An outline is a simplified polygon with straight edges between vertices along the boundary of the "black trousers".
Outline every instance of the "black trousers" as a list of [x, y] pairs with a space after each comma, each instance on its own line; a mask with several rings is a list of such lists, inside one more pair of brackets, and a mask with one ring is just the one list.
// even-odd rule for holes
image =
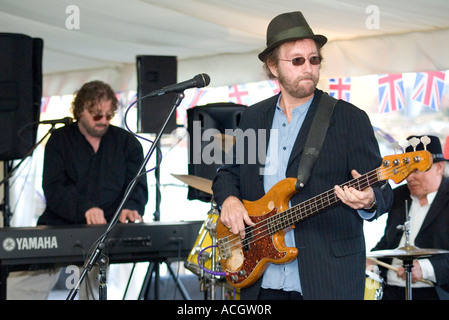
[[302, 294], [296, 291], [288, 291], [271, 289], [267, 289], [261, 288], [259, 293], [258, 300], [303, 300], [303, 298]]
[[[440, 300], [434, 287], [429, 287], [427, 288], [412, 288], [412, 300]], [[397, 286], [386, 285], [383, 289], [383, 295], [382, 300], [405, 300], [405, 288]]]

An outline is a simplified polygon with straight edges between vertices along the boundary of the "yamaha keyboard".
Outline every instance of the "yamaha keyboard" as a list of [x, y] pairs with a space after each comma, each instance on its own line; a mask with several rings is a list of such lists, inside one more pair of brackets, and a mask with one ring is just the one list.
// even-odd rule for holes
[[[9, 271], [37, 269], [51, 266], [82, 265], [97, 241], [107, 229], [107, 225], [77, 225], [72, 226], [66, 226], [8, 227], [0, 228], [0, 248], [1, 286], [0, 297], [6, 288], [5, 280]], [[153, 261], [164, 261], [168, 260], [179, 261], [187, 258], [196, 240], [201, 226], [204, 221], [187, 221], [183, 222], [161, 222], [117, 224], [109, 234], [105, 241], [105, 247], [101, 252], [109, 257], [109, 263], [119, 263]]]
[[[0, 262], [2, 266], [9, 265], [40, 264], [61, 262], [66, 263], [83, 262], [91, 248], [107, 229], [107, 225], [82, 225], [80, 226], [43, 226], [18, 228], [12, 227], [0, 228]], [[106, 246], [103, 251], [112, 262], [127, 262], [151, 260], [156, 258], [179, 257], [187, 257], [198, 235], [199, 230], [203, 221], [188, 221], [184, 222], [172, 222], [168, 223], [162, 222], [118, 224], [114, 227], [105, 241]]]

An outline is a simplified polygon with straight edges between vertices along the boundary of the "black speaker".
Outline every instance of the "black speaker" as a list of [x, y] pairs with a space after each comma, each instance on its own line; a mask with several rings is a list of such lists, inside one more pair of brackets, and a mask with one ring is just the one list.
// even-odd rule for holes
[[[136, 56], [138, 86], [137, 95], [138, 99], [153, 91], [163, 88], [163, 87], [177, 83], [177, 59], [173, 56]], [[159, 133], [169, 114], [173, 106], [176, 95], [174, 93], [145, 99], [138, 102], [138, 127], [140, 132], [147, 133]], [[176, 129], [176, 111], [170, 118], [164, 133], [170, 133]]]
[[[231, 103], [214, 103], [187, 109], [189, 144], [189, 155], [188, 174], [212, 180], [214, 179], [217, 169], [225, 163], [227, 151], [233, 146], [233, 140], [228, 133], [239, 126], [241, 115], [247, 106]], [[209, 202], [213, 196], [189, 186], [188, 197], [189, 200], [199, 200]], [[214, 133], [222, 136], [217, 137]], [[207, 132], [208, 129], [215, 129]], [[226, 129], [229, 129], [227, 134]]]
[[0, 33], [0, 127], [2, 131], [0, 135], [0, 160], [5, 161], [24, 158], [34, 145], [36, 140], [37, 132], [37, 123], [39, 119], [42, 94], [42, 62], [43, 40], [38, 38], [32, 38], [23, 34]]

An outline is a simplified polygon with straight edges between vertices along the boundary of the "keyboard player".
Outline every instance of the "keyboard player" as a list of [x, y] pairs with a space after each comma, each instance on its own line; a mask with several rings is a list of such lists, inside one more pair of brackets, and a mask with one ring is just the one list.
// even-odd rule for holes
[[[136, 175], [144, 159], [142, 146], [132, 134], [125, 130], [110, 124], [118, 108], [118, 101], [114, 92], [108, 84], [100, 81], [92, 81], [84, 84], [76, 94], [72, 104], [72, 111], [75, 122], [55, 130], [48, 141], [45, 150], [43, 177], [43, 188], [47, 207], [38, 220], [38, 225], [53, 225], [106, 224], [111, 220], [121, 201], [129, 183]], [[7, 299], [26, 299], [41, 300], [46, 299], [59, 277], [59, 270], [41, 270], [43, 271], [10, 272], [7, 284]], [[134, 190], [125, 204], [119, 219], [121, 223], [141, 221], [148, 198], [147, 180], [143, 175], [138, 181]], [[83, 294], [84, 290], [80, 290], [80, 299], [84, 298]]]

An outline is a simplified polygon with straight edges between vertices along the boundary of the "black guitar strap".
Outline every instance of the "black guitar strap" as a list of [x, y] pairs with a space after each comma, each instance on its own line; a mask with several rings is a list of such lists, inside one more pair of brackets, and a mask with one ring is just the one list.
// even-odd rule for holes
[[333, 110], [338, 100], [323, 92], [307, 138], [303, 153], [298, 168], [297, 181], [295, 187], [299, 192], [304, 187], [308, 180], [312, 169], [318, 157], [327, 131]]

